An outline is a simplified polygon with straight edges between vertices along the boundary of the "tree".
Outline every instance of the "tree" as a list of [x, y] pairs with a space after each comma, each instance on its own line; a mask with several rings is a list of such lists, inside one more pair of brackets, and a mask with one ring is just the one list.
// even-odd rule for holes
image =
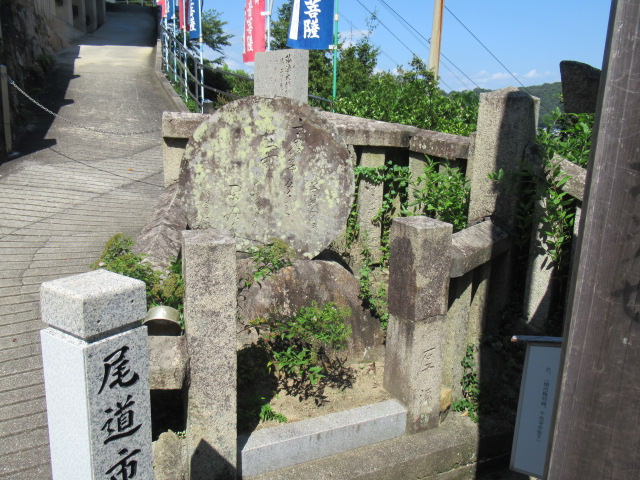
[[[221, 56], [213, 60], [205, 60], [205, 64], [211, 64], [222, 65], [224, 60], [223, 47], [231, 45], [230, 40], [234, 35], [225, 33], [224, 26], [228, 23], [220, 19], [220, 12], [214, 9], [210, 9], [202, 12], [202, 33], [203, 43], [212, 49], [212, 50], [221, 54]], [[195, 55], [199, 55], [199, 46], [188, 37], [187, 44], [188, 49]]]
[[[339, 44], [338, 81], [338, 95], [347, 95], [353, 92], [359, 92], [365, 90], [369, 80], [376, 66], [379, 53], [379, 49], [370, 42], [370, 36], [374, 25], [370, 22], [368, 34], [363, 37], [356, 42], [345, 47], [344, 41]], [[332, 96], [333, 58], [331, 51], [311, 50], [309, 56], [309, 93], [328, 99]], [[292, 0], [281, 5], [277, 13], [276, 19], [272, 21], [272, 32], [271, 49], [276, 50], [288, 48], [286, 44], [291, 16]]]
[[[228, 23], [219, 18], [220, 14], [217, 10], [210, 9], [203, 12], [202, 19], [202, 30], [203, 42], [213, 50], [221, 54], [223, 53], [221, 48], [231, 45], [230, 40], [233, 36], [233, 35], [225, 33], [223, 27]], [[212, 63], [221, 64], [224, 57], [223, 55], [212, 61], [214, 62]]]

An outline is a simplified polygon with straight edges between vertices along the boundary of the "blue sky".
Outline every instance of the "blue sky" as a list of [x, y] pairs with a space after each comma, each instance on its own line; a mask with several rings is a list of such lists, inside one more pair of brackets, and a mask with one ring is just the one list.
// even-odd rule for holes
[[[445, 0], [445, 5], [452, 13], [445, 9], [441, 52], [449, 61], [442, 59], [440, 68], [441, 86], [446, 90], [472, 89], [477, 86], [493, 89], [519, 85], [518, 81], [526, 86], [559, 81], [559, 61], [564, 60], [576, 60], [601, 68], [611, 3], [606, 0]], [[379, 70], [393, 70], [399, 65], [407, 65], [413, 52], [428, 62], [429, 45], [396, 17], [401, 17], [426, 38], [430, 38], [433, 13], [433, 0], [339, 0], [340, 23], [339, 28], [343, 39], [356, 41], [366, 30], [367, 10], [376, 12], [380, 21], [371, 36], [371, 41], [382, 49], [378, 65]], [[204, 0], [204, 9], [217, 9], [226, 22], [227, 32], [233, 34], [232, 45], [225, 50], [228, 66], [253, 72], [252, 64], [241, 64], [244, 0], [221, 2], [217, 0]], [[458, 21], [456, 17], [505, 65], [500, 64]], [[274, 0], [274, 14], [284, 0]]]

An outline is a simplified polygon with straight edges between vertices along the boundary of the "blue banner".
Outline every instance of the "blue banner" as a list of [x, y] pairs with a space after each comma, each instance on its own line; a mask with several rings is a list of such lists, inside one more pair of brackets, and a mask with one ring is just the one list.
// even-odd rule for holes
[[176, 0], [167, 0], [167, 20], [169, 21], [174, 20], [175, 16], [176, 6]]
[[188, 24], [188, 29], [190, 33], [190, 39], [200, 41], [201, 37], [201, 13], [202, 5], [200, 0], [189, 0], [189, 17], [187, 22]]
[[291, 24], [287, 41], [287, 46], [293, 48], [315, 50], [326, 50], [333, 44], [334, 0], [294, 0], [292, 10]]

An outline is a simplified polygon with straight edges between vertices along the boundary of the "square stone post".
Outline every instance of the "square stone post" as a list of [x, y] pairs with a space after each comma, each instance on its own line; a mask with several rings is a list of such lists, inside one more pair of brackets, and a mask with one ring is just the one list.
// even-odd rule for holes
[[452, 241], [452, 224], [424, 217], [395, 218], [392, 225], [389, 276], [389, 320], [385, 358], [384, 388], [408, 408], [407, 429], [412, 432], [438, 427], [440, 420], [440, 407], [445, 336], [445, 324], [447, 309], [450, 272], [450, 252]]
[[42, 352], [53, 479], [126, 478], [153, 480], [147, 329], [139, 323], [146, 313], [146, 290], [143, 282], [103, 270], [99, 270], [43, 283], [41, 287], [41, 304], [42, 320], [51, 326], [41, 331]]
[[237, 470], [236, 387], [237, 381], [236, 332], [236, 265], [234, 240], [229, 233], [216, 230], [183, 231], [183, 273], [185, 285], [185, 332], [190, 360], [190, 377], [187, 413], [187, 460], [191, 479], [224, 479], [235, 478]]
[[[527, 146], [535, 142], [539, 107], [539, 99], [522, 92], [513, 86], [493, 92], [481, 94], [478, 116], [478, 125], [472, 156], [469, 160], [471, 171], [471, 189], [468, 220], [470, 225], [476, 223], [489, 216], [501, 228], [513, 235], [520, 192], [518, 172], [521, 168]], [[493, 279], [490, 296], [491, 318], [497, 318], [495, 314], [501, 311], [507, 303], [511, 293], [513, 269], [513, 254], [507, 253], [492, 261]], [[498, 183], [491, 179], [490, 175], [501, 170], [504, 172], [504, 179]]]
[[256, 53], [254, 67], [254, 95], [268, 97], [287, 97], [308, 104], [309, 50], [291, 49], [286, 50], [270, 51]]
[[[375, 184], [366, 179], [360, 179], [358, 186], [358, 198], [357, 202], [358, 220], [360, 228], [360, 243], [364, 244], [368, 247], [375, 262], [379, 262], [381, 258], [381, 252], [380, 252], [382, 229], [380, 224], [376, 225], [372, 221], [381, 209], [384, 193], [384, 183]], [[385, 164], [385, 158], [386, 149], [383, 147], [372, 147], [364, 146], [362, 150], [360, 162], [360, 166], [370, 168], [382, 168]], [[355, 257], [360, 258], [361, 248]]]

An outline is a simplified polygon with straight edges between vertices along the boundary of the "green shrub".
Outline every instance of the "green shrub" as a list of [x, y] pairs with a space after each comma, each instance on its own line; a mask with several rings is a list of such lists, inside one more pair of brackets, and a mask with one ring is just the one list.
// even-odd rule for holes
[[415, 201], [410, 204], [408, 214], [413, 215], [424, 215], [444, 221], [452, 224], [454, 232], [464, 229], [467, 223], [470, 189], [469, 185], [462, 171], [458, 168], [443, 164], [437, 164], [427, 156], [423, 172], [418, 178], [411, 182], [412, 193]]
[[331, 355], [335, 352], [345, 349], [352, 331], [345, 321], [351, 314], [350, 309], [330, 303], [320, 307], [314, 301], [311, 306], [302, 308], [293, 316], [273, 315], [250, 322], [259, 334], [258, 346], [265, 350], [269, 357], [268, 366], [279, 378], [281, 385], [288, 393], [306, 397], [313, 393], [314, 389], [325, 376], [332, 363]]

